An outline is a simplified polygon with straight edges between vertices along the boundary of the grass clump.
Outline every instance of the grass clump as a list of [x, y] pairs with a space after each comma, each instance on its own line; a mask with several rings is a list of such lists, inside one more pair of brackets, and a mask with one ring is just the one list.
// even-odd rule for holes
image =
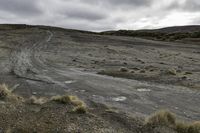
[[74, 112], [81, 114], [85, 114], [87, 111], [86, 106], [78, 106], [74, 108], [73, 111]]
[[181, 122], [177, 122], [176, 125], [176, 131], [179, 133], [200, 133], [200, 122], [186, 123]]
[[43, 98], [38, 98], [34, 96], [30, 97], [30, 99], [28, 101], [30, 104], [41, 105], [47, 102], [47, 99]]
[[184, 75], [190, 75], [194, 73], [191, 72], [185, 72]]
[[200, 123], [199, 121], [191, 123], [177, 122], [176, 117], [173, 113], [170, 112], [165, 110], [161, 110], [156, 112], [151, 116], [147, 119], [145, 125], [151, 127], [157, 127], [161, 126], [170, 128], [174, 130], [178, 133], [200, 133]]
[[7, 85], [3, 84], [1, 85], [0, 86], [0, 99], [3, 100], [10, 96], [11, 96], [12, 92], [8, 89]]
[[169, 69], [167, 72], [168, 74], [173, 75], [177, 75], [177, 71], [174, 69]]
[[124, 67], [122, 67], [118, 70], [121, 72], [128, 72], [128, 68]]
[[52, 100], [53, 101], [58, 102], [63, 104], [67, 104], [71, 103], [71, 99], [68, 95], [64, 95], [62, 96], [55, 96], [51, 98]]
[[169, 112], [169, 111], [162, 110], [157, 112], [156, 112], [151, 116], [147, 119], [146, 124], [151, 125], [163, 125], [169, 127], [173, 126], [174, 124], [175, 126], [176, 120], [175, 115]]
[[82, 113], [86, 113], [87, 109], [86, 108], [86, 104], [81, 100], [77, 97], [75, 96], [64, 95], [62, 96], [58, 96], [52, 97], [52, 100], [63, 104], [71, 104], [75, 106], [75, 109], [74, 107], [73, 112]]
[[7, 100], [11, 101], [9, 100], [14, 101], [21, 101], [19, 100], [23, 101], [23, 98], [12, 93], [12, 92], [8, 87], [6, 84], [0, 84], [0, 100]]

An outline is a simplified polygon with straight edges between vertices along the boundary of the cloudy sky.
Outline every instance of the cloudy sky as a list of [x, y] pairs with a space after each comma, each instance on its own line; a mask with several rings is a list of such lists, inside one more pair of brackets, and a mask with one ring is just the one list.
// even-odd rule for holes
[[97, 31], [125, 29], [158, 28], [167, 26], [182, 25], [186, 25], [191, 24], [193, 25], [200, 24], [200, 0], [0, 0], [0, 23], [18, 23], [40, 25], [45, 25], [58, 26], [66, 28]]

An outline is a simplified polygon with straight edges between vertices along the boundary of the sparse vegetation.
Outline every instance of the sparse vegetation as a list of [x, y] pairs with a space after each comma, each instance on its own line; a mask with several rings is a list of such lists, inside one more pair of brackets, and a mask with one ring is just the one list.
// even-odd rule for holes
[[64, 104], [70, 104], [71, 102], [71, 100], [69, 96], [68, 95], [64, 95], [62, 96], [54, 96], [50, 99], [53, 101], [54, 101]]
[[73, 111], [74, 112], [81, 114], [83, 114], [87, 112], [86, 106], [78, 106], [74, 108]]
[[23, 98], [18, 96], [15, 94], [13, 94], [11, 90], [7, 88], [9, 87], [5, 84], [1, 84], [0, 87], [0, 100], [12, 100], [16, 101], [23, 100]]
[[58, 96], [52, 97], [52, 100], [63, 104], [71, 104], [75, 106], [73, 110], [73, 112], [82, 113], [86, 113], [87, 108], [86, 110], [86, 104], [77, 97], [75, 96], [62, 95], [64, 96]]
[[1, 84], [3, 85], [0, 85], [0, 99], [3, 100], [12, 94], [11, 93], [11, 92], [5, 84]]
[[128, 68], [124, 67], [122, 67], [118, 70], [121, 72], [128, 72]]
[[30, 97], [30, 99], [28, 101], [28, 103], [32, 104], [41, 105], [47, 102], [49, 100], [46, 98], [38, 98], [34, 96]]
[[176, 116], [172, 113], [168, 111], [164, 110], [162, 110], [157, 112], [156, 112], [146, 120], [146, 124], [145, 125], [152, 127], [162, 126], [171, 128], [177, 131], [177, 133], [200, 133], [200, 123], [199, 121], [191, 123], [188, 123], [180, 122], [176, 120]]
[[175, 119], [176, 121], [175, 115], [169, 112], [169, 111], [162, 110], [157, 112], [156, 112], [146, 120], [146, 123], [150, 125], [155, 125], [153, 126], [157, 125], [161, 125], [169, 127], [171, 127], [175, 125]]
[[167, 73], [171, 75], [177, 75], [177, 73], [175, 69], [168, 69]]
[[193, 72], [188, 72], [188, 71], [183, 74], [187, 75], [191, 75], [192, 73]]

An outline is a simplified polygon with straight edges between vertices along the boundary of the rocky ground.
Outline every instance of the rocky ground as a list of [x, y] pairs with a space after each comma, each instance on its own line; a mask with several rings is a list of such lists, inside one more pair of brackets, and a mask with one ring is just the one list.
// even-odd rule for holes
[[[145, 117], [154, 112], [161, 109], [167, 109], [176, 114], [178, 118], [188, 121], [200, 120], [200, 106], [199, 102], [200, 98], [200, 66], [200, 51], [199, 42], [189, 41], [185, 42], [181, 41], [170, 42], [156, 41], [138, 38], [106, 35], [102, 35], [95, 33], [72, 30], [66, 30], [57, 28], [38, 26], [34, 27], [30, 26], [20, 26], [0, 25], [0, 84], [6, 83], [12, 92], [25, 98], [28, 98], [32, 96], [49, 98], [53, 96], [66, 94], [78, 96], [87, 104], [88, 108], [98, 109], [97, 105], [105, 105], [118, 111], [126, 113], [123, 115], [106, 113], [106, 117], [102, 117], [98, 112], [85, 115], [81, 115], [76, 118], [74, 113], [68, 113], [65, 107], [49, 102], [47, 107], [38, 107], [21, 104], [17, 105], [1, 102], [1, 108], [13, 108], [11, 112], [5, 115], [1, 115], [9, 124], [12, 128], [16, 127], [20, 127], [20, 123], [16, 126], [10, 121], [11, 116], [19, 118], [14, 123], [20, 120], [25, 121], [30, 118], [41, 118], [42, 123], [45, 123], [46, 119], [56, 112], [50, 121], [56, 121], [55, 125], [62, 125], [66, 119], [76, 119], [75, 125], [72, 124], [72, 130], [76, 125], [80, 126], [80, 130], [74, 130], [77, 132], [85, 132], [83, 129], [93, 132], [97, 128], [89, 126], [92, 122], [96, 121], [98, 125], [102, 122], [104, 129], [98, 128], [97, 132], [117, 132], [127, 132], [129, 128], [127, 120], [131, 119], [133, 125], [139, 121], [134, 118], [136, 116]], [[25, 123], [31, 125], [29, 129], [35, 127], [33, 123], [37, 124], [37, 119]], [[60, 127], [60, 132], [68, 132], [63, 129], [70, 129], [68, 124]], [[120, 116], [124, 117], [129, 116], [125, 121], [123, 126]], [[104, 107], [100, 106], [99, 112], [106, 112]], [[16, 110], [23, 112], [12, 116]], [[137, 126], [143, 124], [135, 124], [134, 128], [136, 133]], [[41, 132], [42, 126], [37, 130]], [[58, 122], [59, 118], [64, 118]], [[81, 124], [86, 124], [82, 128]], [[8, 126], [6, 123], [3, 128]], [[60, 115], [56, 114], [60, 111]], [[99, 117], [94, 117], [94, 114]], [[30, 114], [31, 109], [33, 113]], [[88, 121], [86, 123], [82, 120]], [[50, 124], [47, 122], [46, 126]]]

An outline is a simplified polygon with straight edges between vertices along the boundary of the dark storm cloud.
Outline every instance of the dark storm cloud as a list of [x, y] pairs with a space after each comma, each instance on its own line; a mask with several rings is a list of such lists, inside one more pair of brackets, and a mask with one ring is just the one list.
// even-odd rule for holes
[[39, 7], [37, 3], [37, 0], [31, 0], [33, 1], [27, 0], [0, 0], [0, 11], [8, 12], [13, 14], [22, 15], [26, 15], [24, 16], [31, 15], [35, 15], [41, 13], [41, 9]]

